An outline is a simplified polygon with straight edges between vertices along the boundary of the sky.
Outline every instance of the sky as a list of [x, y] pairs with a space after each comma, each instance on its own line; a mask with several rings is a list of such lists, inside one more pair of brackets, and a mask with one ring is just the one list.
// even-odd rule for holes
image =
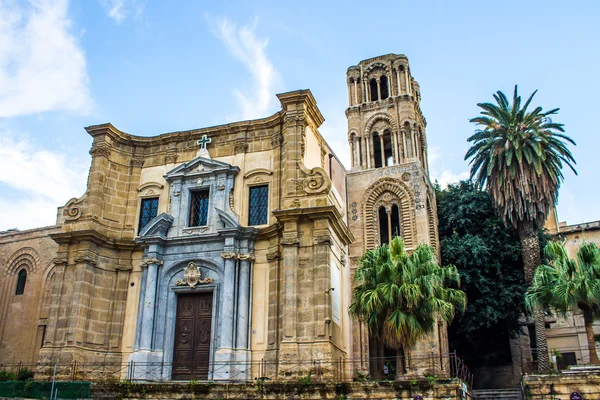
[[239, 120], [266, 117], [281, 109], [275, 94], [298, 89], [311, 89], [326, 120], [320, 130], [344, 164], [349, 167], [346, 117], [347, 100], [346, 69], [364, 59], [388, 53], [406, 54], [414, 77], [420, 84], [428, 141], [431, 178], [445, 184], [469, 177], [469, 165], [464, 159], [468, 138], [476, 129], [468, 120], [480, 113], [476, 103], [490, 101], [497, 89], [511, 95], [516, 83], [524, 96], [539, 89], [534, 102], [546, 109], [561, 107], [555, 121], [565, 124], [566, 133], [578, 143], [571, 149], [577, 162], [578, 176], [565, 169], [558, 205], [559, 220], [571, 223], [600, 220], [600, 188], [598, 183], [600, 138], [596, 125], [600, 64], [600, 2], [596, 1], [393, 1], [379, 2], [325, 1], [260, 1], [38, 0], [0, 0], [0, 229], [25, 229], [54, 224], [58, 207], [84, 194], [90, 163], [91, 138], [83, 127], [109, 122], [122, 131], [141, 136], [212, 126]]

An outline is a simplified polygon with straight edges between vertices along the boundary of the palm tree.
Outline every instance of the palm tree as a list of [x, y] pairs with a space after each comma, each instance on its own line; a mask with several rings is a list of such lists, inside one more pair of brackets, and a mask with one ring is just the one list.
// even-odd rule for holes
[[[507, 226], [513, 226], [519, 234], [524, 265], [524, 273], [527, 283], [531, 284], [535, 269], [541, 262], [539, 236], [549, 212], [556, 205], [559, 187], [563, 180], [562, 170], [563, 162], [576, 173], [574, 167], [575, 161], [567, 146], [567, 142], [575, 145], [574, 141], [564, 134], [563, 124], [553, 122], [551, 116], [557, 114], [558, 108], [544, 112], [540, 106], [529, 112], [528, 108], [537, 91], [533, 93], [521, 108], [521, 99], [515, 86], [512, 105], [500, 90], [494, 96], [496, 103], [479, 103], [481, 115], [469, 121], [481, 127], [467, 141], [473, 144], [466, 154], [465, 159], [471, 159], [471, 177], [479, 188], [486, 187], [491, 196], [495, 210]], [[544, 370], [549, 368], [545, 330], [545, 322], [543, 313], [534, 310], [536, 342], [539, 352], [539, 367]]]
[[360, 266], [354, 275], [357, 285], [353, 291], [352, 302], [349, 310], [351, 315], [367, 324], [371, 334], [383, 341], [386, 346], [397, 351], [398, 357], [397, 370], [399, 375], [403, 371], [402, 360], [405, 350], [416, 343], [418, 339], [431, 332], [435, 326], [439, 316], [445, 321], [449, 322], [453, 319], [456, 306], [463, 312], [466, 306], [466, 294], [457, 288], [460, 286], [460, 277], [455, 266], [440, 267], [430, 246], [421, 243], [411, 255], [407, 253], [403, 239], [396, 236], [389, 245], [385, 244], [373, 250], [367, 250], [360, 261]]
[[544, 249], [545, 255], [549, 260], [549, 264], [539, 266], [535, 273], [532, 285], [526, 294], [526, 303], [529, 308], [552, 309], [564, 314], [578, 307], [583, 313], [590, 357], [590, 362], [594, 364], [600, 364], [596, 349], [593, 327], [594, 315], [598, 313], [600, 301], [600, 250], [595, 243], [584, 243], [579, 249], [576, 256], [576, 260], [569, 259], [564, 245], [558, 242], [550, 242]]

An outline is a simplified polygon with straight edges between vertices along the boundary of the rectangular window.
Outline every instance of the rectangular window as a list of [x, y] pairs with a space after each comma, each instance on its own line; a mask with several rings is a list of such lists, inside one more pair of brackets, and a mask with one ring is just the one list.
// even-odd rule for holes
[[155, 217], [157, 216], [158, 208], [158, 197], [154, 198], [148, 198], [142, 199], [139, 220], [138, 231], [138, 235], [142, 231], [147, 224]]
[[267, 224], [268, 220], [268, 185], [264, 185], [262, 186], [256, 186], [250, 187], [249, 204], [249, 225], [260, 225]]
[[198, 226], [203, 226], [207, 225], [208, 208], [209, 198], [209, 190], [200, 190], [191, 192], [190, 211], [189, 227]]

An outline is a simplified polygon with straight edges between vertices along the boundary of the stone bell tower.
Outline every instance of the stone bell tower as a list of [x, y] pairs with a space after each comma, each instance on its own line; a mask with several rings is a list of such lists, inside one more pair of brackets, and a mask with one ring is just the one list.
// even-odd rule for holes
[[[403, 237], [409, 252], [421, 243], [427, 243], [438, 250], [437, 216], [434, 190], [429, 179], [427, 158], [426, 121], [420, 109], [420, 88], [411, 73], [407, 57], [399, 54], [388, 54], [364, 60], [347, 70], [347, 78], [349, 106], [346, 111], [351, 159], [351, 170], [347, 176], [347, 194], [348, 223], [355, 240], [349, 247], [349, 254], [352, 276], [358, 266], [358, 261], [365, 250], [374, 248], [399, 235]], [[370, 338], [366, 327], [353, 321], [353, 359], [364, 360], [363, 369], [369, 358], [386, 356], [385, 349]], [[417, 358], [424, 355], [448, 353], [448, 346], [446, 326], [440, 322], [438, 329], [408, 352], [410, 357]], [[371, 373], [377, 373], [371, 364]]]

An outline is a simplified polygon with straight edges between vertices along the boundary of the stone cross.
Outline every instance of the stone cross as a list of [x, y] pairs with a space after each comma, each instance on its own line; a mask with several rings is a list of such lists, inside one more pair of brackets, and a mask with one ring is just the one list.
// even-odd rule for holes
[[201, 139], [197, 141], [197, 145], [201, 146], [200, 147], [200, 149], [205, 150], [207, 149], [207, 145], [212, 142], [212, 139], [210, 138], [205, 134], [204, 134]]

